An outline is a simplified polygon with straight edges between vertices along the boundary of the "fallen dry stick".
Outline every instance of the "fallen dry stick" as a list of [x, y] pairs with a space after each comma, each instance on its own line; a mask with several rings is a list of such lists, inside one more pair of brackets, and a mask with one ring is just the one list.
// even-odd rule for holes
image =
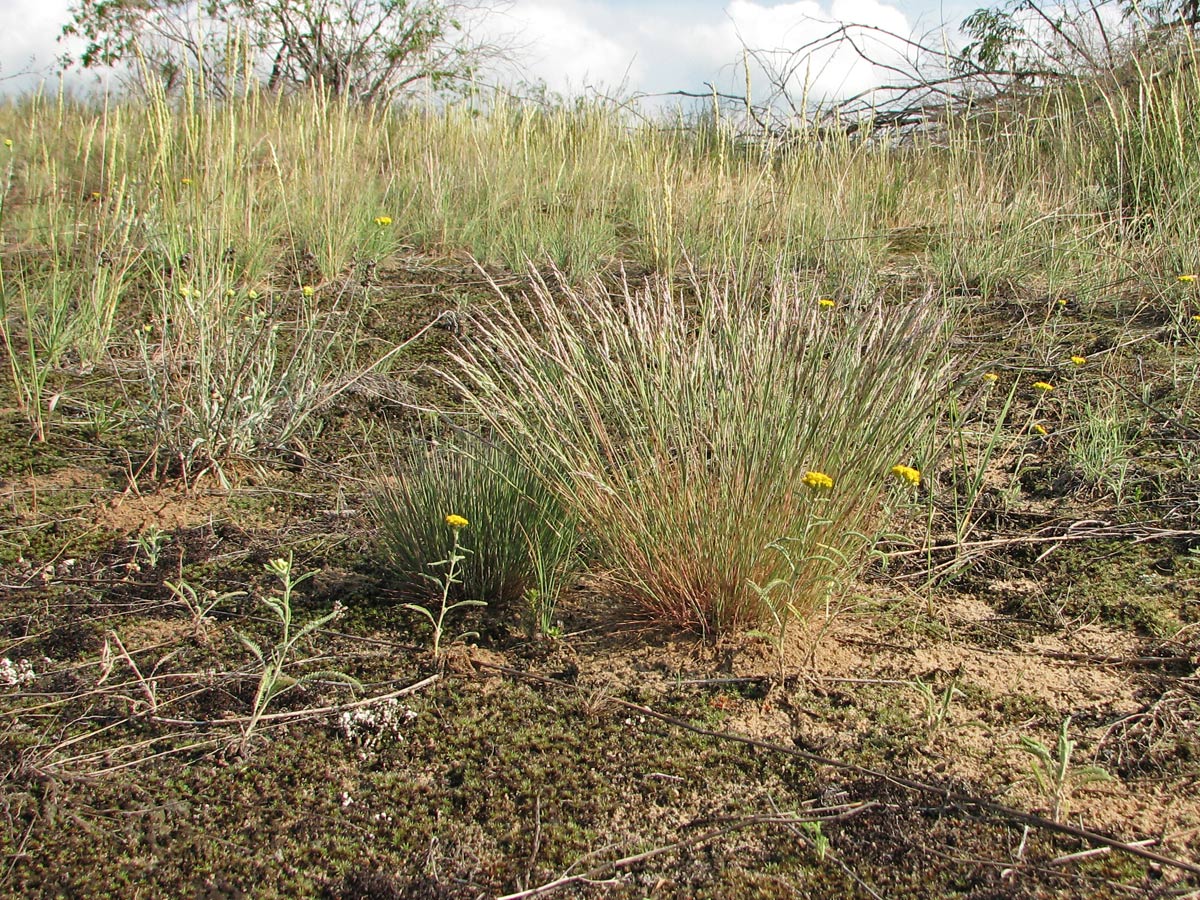
[[622, 870], [667, 853], [696, 846], [733, 832], [760, 825], [781, 825], [788, 826], [812, 823], [843, 821], [878, 805], [874, 800], [847, 808], [839, 807], [843, 811], [826, 816], [819, 815], [820, 810], [815, 810], [808, 816], [784, 816], [780, 815], [752, 816], [738, 819], [728, 824], [685, 839], [598, 865], [583, 873], [563, 876], [538, 887], [498, 897], [497, 900], [522, 900], [546, 894], [570, 885], [580, 883], [593, 883], [607, 873]]
[[[1200, 865], [1152, 851], [1141, 842], [1129, 843], [1091, 830], [1062, 823], [951, 789], [775, 743], [754, 738], [734, 732], [710, 730], [643, 705], [611, 697], [611, 703], [699, 735], [743, 744], [805, 760], [812, 763], [881, 779], [911, 791], [939, 796], [945, 803], [962, 807], [970, 807], [1028, 826], [1077, 838], [1096, 847], [1106, 847], [1165, 866], [1200, 876]], [[577, 691], [577, 686], [531, 672], [523, 672], [503, 665], [476, 661], [475, 666], [504, 673], [512, 677]]]

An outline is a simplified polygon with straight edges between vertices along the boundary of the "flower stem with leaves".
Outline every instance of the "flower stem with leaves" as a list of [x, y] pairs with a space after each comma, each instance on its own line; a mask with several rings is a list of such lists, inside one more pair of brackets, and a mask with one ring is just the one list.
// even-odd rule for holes
[[279, 621], [280, 633], [276, 643], [266, 651], [245, 634], [239, 633], [238, 637], [263, 667], [250, 716], [242, 731], [241, 751], [244, 755], [253, 734], [269, 705], [279, 696], [289, 690], [317, 680], [340, 682], [357, 689], [363, 687], [356, 679], [342, 672], [326, 670], [309, 672], [297, 677], [286, 674], [284, 668], [292, 664], [291, 656], [297, 644], [318, 629], [338, 618], [343, 612], [343, 606], [337, 602], [329, 613], [311, 620], [293, 632], [292, 613], [292, 596], [297, 586], [315, 575], [315, 570], [297, 577], [293, 576], [293, 561], [290, 553], [288, 559], [276, 558], [265, 565], [266, 570], [278, 578], [281, 586], [281, 594], [262, 596], [262, 601]]
[[[435, 660], [440, 658], [445, 619], [450, 612], [463, 606], [485, 606], [486, 602], [479, 600], [463, 600], [450, 604], [450, 596], [453, 586], [461, 583], [460, 572], [462, 563], [470, 552], [459, 544], [459, 534], [469, 523], [464, 517], [454, 514], [445, 516], [445, 523], [451, 528], [453, 537], [450, 551], [446, 558], [429, 564], [431, 568], [443, 567], [445, 571], [440, 577], [431, 575], [425, 576], [441, 589], [441, 597], [440, 608], [436, 616], [429, 608], [413, 603], [405, 603], [404, 607], [420, 614], [428, 619], [433, 629], [433, 642], [432, 649]], [[474, 632], [467, 632], [458, 636], [455, 640], [478, 635]]]

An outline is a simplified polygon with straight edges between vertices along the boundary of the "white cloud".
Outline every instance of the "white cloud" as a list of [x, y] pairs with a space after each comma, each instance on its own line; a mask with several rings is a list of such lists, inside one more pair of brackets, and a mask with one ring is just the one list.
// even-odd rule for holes
[[39, 69], [53, 62], [55, 54], [55, 40], [66, 19], [67, 0], [46, 0], [40, 3], [27, 0], [10, 0], [0, 5], [0, 75], [13, 75], [31, 68]]
[[[545, 81], [551, 89], [566, 93], [585, 85], [653, 93], [680, 90], [704, 92], [708, 83], [740, 94], [744, 80], [741, 62], [745, 48], [760, 52], [760, 60], [776, 72], [791, 60], [794, 52], [833, 31], [840, 22], [860, 23], [907, 37], [912, 27], [901, 9], [878, 0], [801, 0], [771, 5], [761, 0], [733, 0], [723, 7], [682, 9], [674, 4], [644, 2], [635, 12], [617, 13], [610, 3], [582, 0], [515, 0], [502, 22], [487, 27], [511, 29], [524, 47], [525, 75]], [[883, 79], [885, 73], [864, 60], [847, 45], [814, 52], [788, 85], [797, 95], [807, 89], [810, 96], [830, 96], [868, 89]], [[870, 52], [889, 62], [898, 58], [899, 43], [870, 38]], [[752, 66], [752, 82], [765, 90], [769, 73], [761, 66]]]
[[[795, 0], [773, 4], [764, 0], [730, 0], [726, 3], [670, 0], [513, 0], [506, 12], [475, 26], [486, 35], [512, 35], [513, 60], [527, 79], [544, 81], [550, 89], [570, 95], [586, 87], [652, 93], [684, 90], [704, 93], [706, 82], [740, 94], [743, 84], [741, 61], [744, 47], [763, 52], [762, 61], [778, 68], [793, 52], [834, 29], [839, 21], [863, 23], [907, 36], [911, 22], [899, 7], [882, 0]], [[63, 47], [56, 42], [73, 0], [0, 0], [0, 77], [32, 67], [39, 75], [0, 83], [0, 90], [31, 87], [51, 72]], [[845, 46], [816, 53], [798, 69], [790, 87], [797, 94], [807, 87], [810, 97], [861, 91], [880, 81], [884, 75]], [[766, 91], [767, 74], [760, 68], [751, 68], [756, 96]], [[896, 55], [898, 48], [875, 44], [870, 52]], [[75, 75], [68, 82], [74, 84], [95, 83], [91, 75]]]
[[544, 81], [552, 90], [567, 92], [591, 85], [617, 86], [635, 73], [636, 49], [623, 42], [614, 39], [612, 31], [598, 27], [606, 15], [602, 5], [571, 0], [519, 0], [501, 16], [483, 26], [493, 33], [510, 32], [517, 51], [515, 63], [527, 79]]
[[[56, 90], [59, 83], [57, 73], [59, 57], [66, 51], [79, 45], [58, 41], [63, 28], [70, 18], [69, 8], [74, 0], [0, 0], [0, 80], [0, 92], [18, 92], [32, 90], [42, 85]], [[69, 88], [83, 89], [100, 83], [103, 79], [98, 74], [73, 72], [65, 80]]]

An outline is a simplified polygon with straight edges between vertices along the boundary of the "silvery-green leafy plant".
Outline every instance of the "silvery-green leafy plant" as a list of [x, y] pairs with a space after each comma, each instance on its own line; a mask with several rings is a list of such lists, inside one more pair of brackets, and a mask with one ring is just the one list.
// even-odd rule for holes
[[1023, 735], [1020, 739], [1020, 748], [1032, 756], [1031, 771], [1040, 790], [1050, 804], [1051, 815], [1056, 821], [1065, 818], [1068, 813], [1072, 792], [1077, 786], [1112, 780], [1112, 776], [1101, 767], [1094, 765], [1072, 767], [1072, 757], [1077, 743], [1067, 736], [1072, 717], [1067, 716], [1060, 725], [1056, 747], [1053, 751], [1038, 739]]
[[344, 608], [337, 602], [330, 612], [309, 621], [299, 628], [294, 628], [292, 618], [292, 601], [295, 587], [317, 574], [311, 571], [297, 577], [293, 573], [293, 560], [290, 553], [287, 558], [275, 558], [266, 564], [265, 569], [280, 581], [280, 592], [276, 595], [268, 594], [261, 597], [261, 601], [278, 621], [279, 631], [275, 643], [265, 649], [244, 633], [238, 633], [238, 637], [263, 668], [253, 702], [251, 715], [243, 726], [240, 747], [241, 754], [246, 754], [249, 743], [268, 707], [284, 693], [316, 681], [340, 682], [358, 690], [363, 686], [347, 673], [330, 670], [312, 671], [296, 677], [284, 671], [286, 667], [302, 664], [291, 659], [298, 643], [342, 615]]

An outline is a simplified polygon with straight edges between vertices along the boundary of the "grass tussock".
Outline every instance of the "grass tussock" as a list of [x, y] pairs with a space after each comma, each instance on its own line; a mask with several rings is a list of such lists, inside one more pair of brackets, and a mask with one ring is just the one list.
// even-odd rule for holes
[[870, 541], [892, 468], [923, 440], [930, 404], [946, 386], [945, 320], [927, 296], [893, 304], [865, 294], [829, 300], [792, 281], [780, 280], [762, 297], [743, 296], [713, 280], [692, 283], [693, 298], [660, 282], [636, 289], [627, 284], [615, 302], [600, 289], [579, 290], [538, 280], [525, 302], [476, 316], [452, 377], [477, 412], [581, 521], [618, 589], [654, 619], [714, 634], [809, 615], [850, 571]]
[[412, 451], [395, 455], [410, 461], [405, 469], [386, 474], [373, 506], [386, 553], [402, 590], [415, 599], [425, 599], [438, 591], [438, 572], [430, 566], [445, 558], [452, 530], [446, 525], [446, 515], [458, 515], [468, 520], [460, 539], [465, 551], [452, 599], [478, 601], [509, 609], [519, 605], [530, 629], [543, 633], [553, 628], [553, 612], [559, 596], [578, 568], [578, 536], [574, 518], [516, 456], [500, 445], [477, 440], [457, 445], [438, 445], [430, 449], [422, 442], [413, 441]]

